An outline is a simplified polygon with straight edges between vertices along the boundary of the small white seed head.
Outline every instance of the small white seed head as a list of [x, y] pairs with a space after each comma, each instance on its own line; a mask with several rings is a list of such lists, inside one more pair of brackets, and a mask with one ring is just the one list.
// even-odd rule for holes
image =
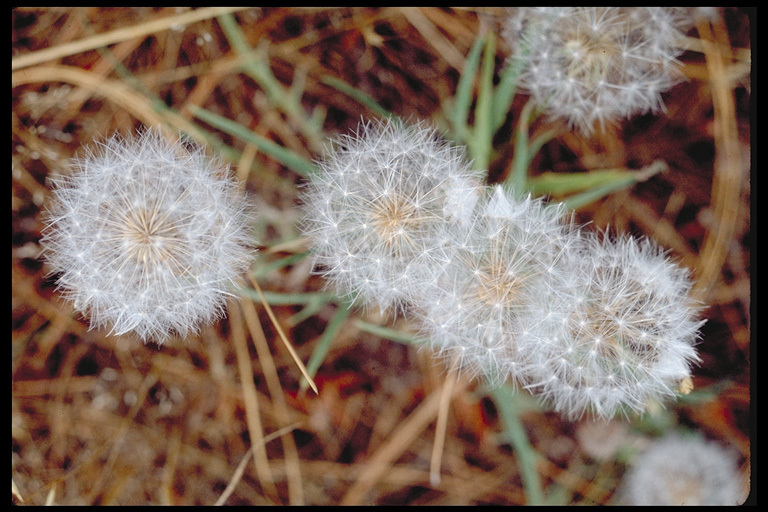
[[602, 128], [607, 123], [639, 113], [656, 112], [663, 109], [661, 94], [682, 79], [677, 58], [682, 52], [682, 42], [685, 27], [693, 22], [684, 8], [648, 7], [524, 7], [513, 9], [505, 25], [504, 35], [513, 49], [512, 59], [524, 65], [520, 83], [552, 116], [566, 119], [570, 125], [589, 136], [597, 123]]
[[536, 297], [547, 291], [552, 271], [557, 269], [556, 262], [569, 243], [569, 226], [563, 222], [562, 210], [535, 199], [515, 200], [500, 185], [489, 187], [478, 204], [471, 223], [462, 226], [444, 225], [450, 261], [439, 275], [424, 287], [415, 304], [414, 312], [419, 319], [423, 333], [437, 352], [447, 359], [460, 358], [460, 370], [471, 375], [481, 375], [493, 385], [517, 377], [518, 351], [517, 344], [524, 327], [537, 321], [530, 319], [542, 313], [531, 307]]
[[620, 504], [636, 506], [667, 506], [671, 505], [706, 506], [732, 506], [742, 504], [746, 498], [746, 487], [743, 477], [738, 468], [738, 456], [735, 450], [729, 449], [714, 441], [709, 441], [698, 435], [669, 434], [651, 443], [632, 463], [624, 477], [619, 493]]

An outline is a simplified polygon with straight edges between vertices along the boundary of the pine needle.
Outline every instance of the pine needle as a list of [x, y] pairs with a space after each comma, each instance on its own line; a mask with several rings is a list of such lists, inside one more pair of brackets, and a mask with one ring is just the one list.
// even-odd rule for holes
[[242, 478], [248, 463], [253, 455], [254, 446], [264, 446], [269, 442], [279, 437], [292, 431], [300, 426], [301, 422], [296, 423], [280, 429], [262, 438], [250, 448], [243, 457], [241, 461], [238, 465], [229, 483], [215, 504], [215, 506], [223, 506], [234, 491], [235, 488]]
[[439, 486], [441, 481], [440, 469], [445, 443], [448, 413], [453, 389], [458, 378], [457, 365], [458, 360], [454, 360], [454, 362], [446, 377], [445, 381], [442, 387], [436, 426], [435, 440], [432, 453], [430, 465], [430, 482], [433, 487]]
[[271, 496], [276, 496], [277, 493], [264, 447], [255, 440], [264, 439], [263, 428], [258, 403], [258, 396], [253, 379], [253, 370], [249, 354], [239, 305], [236, 304], [229, 308], [232, 330], [232, 338], [235, 348], [243, 395], [243, 399], [246, 415], [246, 422], [249, 434], [252, 441], [252, 448], [256, 456], [254, 463], [255, 470], [264, 491]]
[[279, 324], [275, 315], [268, 303], [258, 282], [251, 276], [250, 279], [263, 305], [279, 336], [296, 363], [299, 369], [306, 379], [310, 386], [316, 394], [319, 394], [318, 388], [301, 360]]
[[167, 30], [176, 25], [183, 26], [202, 20], [212, 18], [225, 13], [245, 9], [241, 7], [208, 7], [187, 12], [174, 16], [165, 17], [110, 31], [60, 45], [55, 46], [23, 55], [12, 60], [12, 70], [16, 70], [69, 56], [121, 42], [130, 39], [149, 35], [163, 30]]

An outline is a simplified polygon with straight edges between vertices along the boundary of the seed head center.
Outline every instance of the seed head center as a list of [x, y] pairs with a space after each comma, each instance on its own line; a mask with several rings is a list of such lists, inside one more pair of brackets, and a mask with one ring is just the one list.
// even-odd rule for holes
[[178, 247], [178, 237], [172, 222], [166, 217], [161, 216], [157, 211], [142, 209], [136, 209], [124, 216], [122, 224], [122, 235], [126, 252], [138, 265], [149, 265], [168, 264], [175, 261], [171, 252]]
[[371, 223], [381, 239], [386, 246], [398, 250], [411, 243], [412, 233], [424, 219], [419, 214], [419, 210], [414, 204], [399, 197], [395, 196], [385, 198], [376, 205]]

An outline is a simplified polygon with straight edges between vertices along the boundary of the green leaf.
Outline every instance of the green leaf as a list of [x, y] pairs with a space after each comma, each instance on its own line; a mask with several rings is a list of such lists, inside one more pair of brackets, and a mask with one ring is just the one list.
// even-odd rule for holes
[[[320, 339], [316, 345], [306, 365], [307, 370], [311, 377], [315, 376], [317, 371], [324, 361], [330, 349], [332, 343], [335, 338], [337, 333], [350, 314], [349, 304], [341, 304], [331, 320], [328, 324]], [[300, 387], [301, 391], [306, 390], [309, 385], [305, 378], [301, 380]]]
[[532, 98], [525, 105], [520, 114], [517, 124], [513, 159], [511, 165], [511, 170], [506, 180], [505, 187], [512, 192], [515, 197], [519, 198], [528, 192], [528, 169], [532, 156], [529, 150], [529, 136], [528, 131], [529, 123], [535, 107], [535, 103]]
[[382, 118], [395, 118], [396, 116], [377, 103], [374, 99], [365, 93], [351, 86], [345, 82], [333, 76], [325, 75], [320, 81], [334, 88], [355, 100]]
[[482, 64], [475, 117], [475, 121], [471, 137], [466, 141], [475, 168], [479, 170], [487, 170], [490, 162], [492, 150], [492, 139], [495, 131], [492, 124], [493, 79], [495, 68], [495, 57], [496, 41], [492, 33], [486, 43]]
[[274, 270], [276, 270], [295, 263], [303, 259], [310, 254], [309, 250], [304, 252], [290, 255], [267, 264], [259, 265], [253, 272], [254, 278], [259, 279], [267, 275]]
[[631, 170], [624, 168], [616, 168], [596, 170], [578, 173], [559, 173], [547, 172], [529, 180], [529, 185], [534, 194], [560, 197], [572, 194], [563, 201], [569, 209], [576, 209], [592, 202], [596, 201], [609, 194], [630, 187], [639, 182], [644, 181], [668, 168], [665, 162], [657, 161], [640, 170]]
[[538, 456], [531, 445], [519, 416], [518, 395], [509, 383], [491, 390], [492, 395], [504, 427], [505, 434], [512, 446], [517, 459], [525, 493], [527, 498], [527, 505], [543, 505], [544, 501], [540, 477], [536, 467], [536, 460]]
[[261, 151], [307, 179], [317, 170], [313, 163], [290, 150], [249, 130], [245, 127], [234, 121], [194, 105], [189, 105], [190, 112], [196, 117], [212, 126], [255, 146]]
[[364, 331], [389, 340], [409, 345], [423, 345], [427, 343], [426, 340], [417, 337], [397, 330], [374, 324], [359, 319], [354, 323], [358, 328]]
[[465, 62], [465, 66], [458, 83], [456, 93], [453, 100], [453, 104], [448, 116], [452, 126], [453, 138], [456, 143], [463, 144], [466, 140], [469, 134], [468, 119], [469, 112], [473, 97], [475, 78], [480, 60], [481, 51], [485, 43], [482, 38], [478, 38], [474, 43], [469, 53]]
[[515, 59], [507, 62], [507, 64], [500, 73], [500, 80], [498, 84], [494, 95], [492, 108], [493, 120], [493, 128], [494, 132], [498, 130], [504, 122], [506, 116], [510, 109], [516, 92], [518, 81], [525, 64], [523, 60]]
[[[337, 296], [331, 292], [317, 292], [295, 293], [281, 293], [265, 291], [263, 293], [267, 303], [271, 305], [295, 305], [319, 303], [324, 304], [338, 301]], [[241, 291], [248, 297], [260, 302], [261, 298], [255, 290], [251, 288], [245, 288]]]

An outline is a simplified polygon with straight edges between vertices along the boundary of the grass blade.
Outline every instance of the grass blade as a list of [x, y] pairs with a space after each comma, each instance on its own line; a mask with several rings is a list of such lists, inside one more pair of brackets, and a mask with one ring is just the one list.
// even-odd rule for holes
[[[317, 371], [324, 361], [330, 349], [332, 343], [335, 338], [337, 333], [349, 316], [351, 312], [347, 304], [341, 304], [331, 320], [328, 324], [320, 339], [316, 345], [307, 363], [307, 370], [313, 378]], [[300, 387], [300, 391], [305, 391], [309, 385], [305, 378], [301, 380]]]
[[453, 100], [453, 104], [448, 116], [452, 125], [454, 141], [462, 145], [466, 140], [469, 132], [468, 123], [468, 116], [473, 97], [475, 78], [480, 60], [480, 54], [485, 42], [479, 37], [474, 43], [469, 53], [465, 62], [465, 66], [458, 83], [457, 90]]
[[241, 124], [199, 107], [190, 105], [190, 112], [196, 117], [212, 126], [255, 146], [263, 152], [307, 179], [317, 170], [313, 163], [290, 150], [249, 130]]
[[537, 455], [530, 443], [518, 414], [517, 401], [517, 394], [508, 383], [493, 389], [492, 394], [502, 420], [507, 438], [512, 445], [517, 459], [527, 500], [527, 505], [539, 505], [544, 504], [543, 494], [539, 474], [536, 468], [536, 461]]
[[377, 103], [374, 99], [365, 93], [351, 86], [345, 82], [335, 77], [328, 75], [322, 77], [321, 82], [332, 87], [355, 100], [382, 118], [395, 118], [396, 116]]

